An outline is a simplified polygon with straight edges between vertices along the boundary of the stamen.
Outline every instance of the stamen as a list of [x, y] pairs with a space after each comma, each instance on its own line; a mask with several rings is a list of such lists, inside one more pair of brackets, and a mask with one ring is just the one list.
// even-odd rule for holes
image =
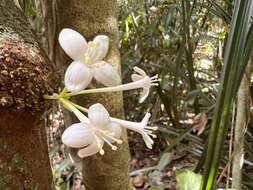
[[153, 132], [153, 131], [145, 129], [144, 130], [145, 132], [149, 134], [152, 134]]
[[68, 155], [72, 164], [74, 164], [75, 163], [73, 159], [71, 154], [69, 153]]
[[148, 130], [144, 130], [148, 135], [154, 138], [157, 138], [157, 135], [153, 134], [153, 132]]
[[101, 139], [99, 139], [97, 143], [98, 148], [100, 149], [99, 153], [102, 155], [104, 155], [105, 152], [102, 147], [103, 147], [102, 142], [101, 144]]
[[112, 150], [117, 150], [117, 147], [111, 144], [106, 138], [102, 137], [103, 140], [110, 146], [111, 146]]
[[110, 135], [105, 136], [111, 139], [116, 142], [116, 143], [121, 144], [124, 142], [120, 139], [115, 138], [112, 134], [108, 134]]
[[153, 134], [148, 134], [154, 138], [157, 138], [157, 135]]
[[111, 133], [107, 130], [95, 129], [99, 132], [103, 134], [100, 134], [105, 137], [109, 138], [119, 144], [122, 144], [124, 142], [122, 140], [114, 137], [114, 133], [113, 132]]
[[158, 128], [157, 126], [153, 127], [152, 127], [147, 126], [143, 128], [148, 129], [150, 129], [155, 131], [159, 129]]
[[104, 155], [105, 151], [102, 149], [99, 151], [100, 155]]
[[156, 76], [149, 77], [152, 79], [158, 79], [158, 74], [154, 75]]

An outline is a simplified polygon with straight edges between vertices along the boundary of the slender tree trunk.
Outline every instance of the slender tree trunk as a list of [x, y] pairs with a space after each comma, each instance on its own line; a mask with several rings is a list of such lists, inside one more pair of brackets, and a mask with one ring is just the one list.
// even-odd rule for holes
[[48, 56], [52, 62], [55, 62], [55, 50], [56, 52], [55, 44], [57, 40], [55, 39], [56, 37], [56, 2], [57, 4], [56, 0], [40, 0], [42, 14], [44, 26], [43, 25], [44, 31], [44, 35], [46, 39], [46, 49]]
[[[104, 34], [109, 36], [110, 40], [110, 49], [106, 59], [110, 63], [117, 69], [120, 70], [120, 56], [118, 48], [119, 39], [119, 35], [117, 23], [117, 19], [118, 9], [116, 0], [80, 0], [76, 1], [62, 0], [58, 0], [58, 9], [57, 13], [58, 27], [58, 33], [63, 28], [71, 28], [78, 31], [85, 36], [87, 40], [92, 40], [97, 34]], [[121, 145], [117, 151], [113, 151], [108, 147], [106, 147], [106, 152], [104, 156], [100, 156], [99, 154], [83, 159], [83, 176], [85, 185], [88, 190], [129, 190], [129, 178], [128, 174], [130, 157], [129, 152], [126, 135], [126, 132], [123, 136], [125, 142]], [[86, 95], [83, 97], [79, 97], [76, 99], [77, 103], [87, 107], [94, 103], [98, 102], [103, 104], [112, 116], [117, 117], [124, 117], [122, 93], [105, 93], [107, 94]], [[65, 64], [65, 67], [70, 64], [70, 60], [63, 53], [60, 48], [57, 48], [57, 59], [58, 64]], [[96, 86], [99, 84], [92, 84]]]
[[[233, 157], [232, 178], [232, 188], [238, 190], [242, 189], [241, 188], [242, 176], [242, 170], [244, 158], [244, 142], [245, 134], [249, 119], [250, 111], [250, 93], [249, 89], [250, 79], [250, 69], [251, 71], [250, 64], [251, 66], [250, 62], [249, 65], [246, 70], [246, 72], [243, 78], [240, 86], [238, 91], [237, 104], [237, 111], [235, 128], [234, 133], [234, 146], [233, 144], [234, 150]], [[250, 61], [253, 61], [253, 57], [252, 55], [252, 60]]]
[[44, 55], [39, 46], [29, 24], [19, 8], [17, 8], [12, 0], [1, 0], [0, 3], [0, 189], [3, 190], [7, 189], [14, 190], [24, 189], [29, 190], [35, 189], [46, 190], [52, 189], [51, 169], [48, 154], [46, 133], [43, 123], [42, 115], [47, 106], [43, 98], [43, 94], [49, 93], [50, 94], [55, 91], [55, 86], [57, 80], [54, 76], [53, 68], [49, 63], [47, 59]]

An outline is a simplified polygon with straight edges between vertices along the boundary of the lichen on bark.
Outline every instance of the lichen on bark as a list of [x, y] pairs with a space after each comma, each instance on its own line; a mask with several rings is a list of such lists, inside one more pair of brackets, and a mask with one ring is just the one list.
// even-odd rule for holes
[[15, 111], [20, 110], [28, 110], [32, 113], [39, 111], [43, 111], [46, 107], [47, 103], [43, 98], [43, 94], [50, 94], [57, 90], [56, 86], [57, 82], [57, 78], [53, 72], [54, 70], [52, 65], [45, 64], [46, 60], [43, 56], [41, 56], [40, 50], [33, 45], [14, 38], [6, 33], [4, 38], [0, 38], [0, 107]]

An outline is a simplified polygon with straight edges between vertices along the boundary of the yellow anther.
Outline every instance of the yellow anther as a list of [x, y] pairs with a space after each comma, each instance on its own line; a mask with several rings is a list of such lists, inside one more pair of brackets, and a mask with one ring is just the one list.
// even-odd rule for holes
[[110, 134], [110, 131], [106, 130], [103, 130], [103, 133], [106, 135]]
[[100, 155], [104, 155], [104, 153], [105, 153], [103, 149], [102, 149], [99, 151]]
[[115, 141], [119, 144], [122, 144], [123, 142], [123, 141], [119, 139]]
[[117, 150], [117, 147], [115, 146], [110, 147], [113, 149], [111, 150]]

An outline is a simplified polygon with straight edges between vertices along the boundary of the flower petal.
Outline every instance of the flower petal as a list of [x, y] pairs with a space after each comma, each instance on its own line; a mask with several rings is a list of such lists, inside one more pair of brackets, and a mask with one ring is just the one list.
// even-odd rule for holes
[[109, 40], [108, 36], [104, 35], [100, 35], [96, 36], [92, 42], [95, 44], [94, 51], [96, 52], [92, 58], [92, 61], [95, 62], [100, 61], [105, 58], [106, 55], [109, 49]]
[[136, 72], [144, 77], [144, 76], [148, 76], [147, 75], [144, 70], [140, 69], [140, 68], [136, 66], [133, 68], [135, 72]]
[[139, 103], [143, 103], [148, 96], [149, 94], [149, 88], [143, 88], [143, 90], [140, 95], [139, 102]]
[[90, 119], [91, 123], [92, 124], [96, 127], [99, 127], [104, 128], [110, 121], [110, 117], [108, 112], [102, 104], [98, 103], [96, 103], [89, 107], [88, 114], [88, 118]]
[[154, 142], [148, 134], [143, 132], [144, 133], [141, 133], [143, 139], [146, 145], [149, 149], [152, 149], [152, 144], [153, 146]]
[[[149, 149], [152, 149], [152, 146], [154, 142], [151, 138], [145, 131], [146, 130], [141, 130], [139, 131], [142, 136], [144, 141], [146, 145]], [[147, 127], [149, 120], [151, 116], [151, 115], [148, 111], [143, 118], [141, 122], [141, 123], [140, 127], [144, 129], [146, 128], [144, 127]]]
[[151, 116], [151, 115], [148, 111], [143, 118], [141, 122], [143, 126], [146, 126], [148, 123]]
[[86, 146], [94, 141], [94, 136], [92, 128], [87, 125], [83, 123], [77, 123], [73, 124], [65, 130], [62, 136], [62, 142], [66, 145], [73, 148], [80, 148]]
[[66, 28], [62, 30], [59, 35], [59, 39], [58, 39], [61, 46], [67, 55], [76, 61], [83, 61], [84, 59], [84, 55], [86, 51], [87, 47], [87, 43], [85, 39], [81, 34], [76, 31], [71, 29]]
[[[80, 158], [84, 158], [85, 157], [91, 156], [99, 152], [101, 149], [104, 143], [105, 142], [99, 139], [99, 138], [95, 136], [95, 138], [93, 142], [91, 144], [84, 148], [78, 151], [78, 155]], [[98, 145], [98, 143], [102, 143], [100, 148]]]
[[[111, 122], [106, 126], [108, 130], [112, 135], [114, 138], [119, 139], [120, 139], [122, 133], [122, 129], [120, 125], [119, 124], [114, 122]], [[109, 142], [114, 143], [112, 142], [116, 141], [110, 138], [106, 138]]]
[[114, 69], [112, 65], [103, 61], [100, 61], [93, 65], [93, 74], [95, 79], [101, 83], [106, 86], [115, 86], [120, 84], [121, 83], [121, 79], [120, 76], [116, 70]]
[[65, 78], [64, 80], [66, 88], [67, 86], [68, 91], [77, 92], [81, 90], [82, 90], [88, 86], [92, 78], [92, 74], [91, 71], [84, 63], [75, 61], [76, 62], [72, 62], [65, 72]]
[[143, 79], [143, 76], [137, 74], [133, 74], [132, 73], [131, 78], [133, 82]]

